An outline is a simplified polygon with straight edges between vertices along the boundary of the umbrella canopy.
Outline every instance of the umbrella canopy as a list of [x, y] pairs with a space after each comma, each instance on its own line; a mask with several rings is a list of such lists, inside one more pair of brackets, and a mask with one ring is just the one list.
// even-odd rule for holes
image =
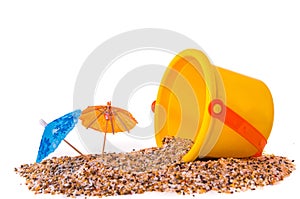
[[89, 106], [84, 110], [83, 110], [81, 115], [79, 119], [83, 120], [82, 121], [82, 125], [86, 127], [87, 128], [91, 128], [97, 131], [103, 132], [105, 133], [103, 146], [102, 153], [103, 153], [105, 145], [106, 137], [106, 133], [111, 133], [122, 132], [126, 131], [129, 132], [129, 130], [133, 128], [137, 123], [136, 119], [133, 117], [131, 113], [123, 109], [111, 106], [111, 102], [107, 102], [107, 105], [97, 106]]
[[57, 119], [46, 125], [40, 144], [38, 153], [36, 161], [38, 163], [40, 162], [51, 153], [54, 152], [61, 142], [68, 134], [74, 127], [77, 122], [79, 117], [81, 113], [81, 110], [76, 110], [63, 116]]

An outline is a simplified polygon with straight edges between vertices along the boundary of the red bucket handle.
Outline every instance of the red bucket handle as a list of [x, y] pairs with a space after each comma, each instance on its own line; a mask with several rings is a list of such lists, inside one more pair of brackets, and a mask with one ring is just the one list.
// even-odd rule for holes
[[265, 137], [253, 126], [250, 123], [224, 104], [221, 100], [217, 99], [211, 101], [209, 105], [209, 112], [211, 116], [218, 119], [235, 131], [253, 145], [258, 150], [254, 157], [261, 156], [264, 148], [267, 143], [267, 141]]

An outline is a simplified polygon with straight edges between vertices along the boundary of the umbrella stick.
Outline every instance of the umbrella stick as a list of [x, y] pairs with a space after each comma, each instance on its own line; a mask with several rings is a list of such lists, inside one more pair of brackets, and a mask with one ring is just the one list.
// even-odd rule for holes
[[106, 131], [104, 137], [104, 138], [102, 152], [102, 156], [104, 153], [104, 152], [106, 141]]
[[[63, 139], [64, 142], [66, 143], [77, 152], [81, 155], [83, 155], [80, 151], [67, 141], [68, 140]], [[42, 119], [41, 118], [40, 123], [41, 125], [45, 127], [47, 126], [47, 123]]]
[[66, 140], [64, 139], [63, 141], [66, 143], [77, 152], [81, 155], [83, 155], [80, 151], [71, 144]]

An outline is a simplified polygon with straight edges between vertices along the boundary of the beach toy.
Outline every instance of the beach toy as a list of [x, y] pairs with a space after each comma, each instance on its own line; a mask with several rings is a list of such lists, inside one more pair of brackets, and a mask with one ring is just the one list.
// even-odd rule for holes
[[106, 137], [107, 133], [112, 133], [123, 132], [127, 131], [129, 134], [129, 130], [135, 127], [138, 122], [136, 120], [132, 115], [131, 113], [126, 110], [117, 107], [111, 106], [111, 101], [110, 101], [106, 103], [108, 105], [89, 106], [85, 109], [83, 110], [81, 116], [78, 118], [82, 121], [82, 125], [86, 127], [86, 128], [90, 128], [95, 130], [97, 131], [104, 132], [104, 138], [102, 148], [102, 154], [104, 154], [105, 147], [106, 141]]
[[65, 138], [69, 133], [74, 128], [78, 121], [78, 119], [81, 114], [81, 110], [75, 110], [75, 111], [68, 113], [61, 117], [54, 120], [48, 124], [43, 120], [41, 118], [40, 122], [45, 128], [41, 139], [37, 157], [36, 162], [39, 163], [44, 159], [51, 153], [55, 151], [62, 141], [66, 143], [81, 155], [83, 155], [80, 151], [67, 141], [66, 142]]
[[260, 156], [266, 144], [272, 128], [274, 114], [274, 110], [272, 96], [268, 88], [262, 81], [237, 73], [212, 65], [207, 57], [202, 51], [194, 49], [188, 49], [179, 53], [171, 62], [165, 72], [160, 84], [154, 109], [155, 113], [154, 119], [155, 125], [155, 137], [158, 146], [162, 146], [162, 141], [165, 136], [172, 136], [191, 139], [194, 143], [192, 147], [189, 151], [183, 158], [184, 162], [192, 161], [197, 158], [210, 157], [243, 157]]

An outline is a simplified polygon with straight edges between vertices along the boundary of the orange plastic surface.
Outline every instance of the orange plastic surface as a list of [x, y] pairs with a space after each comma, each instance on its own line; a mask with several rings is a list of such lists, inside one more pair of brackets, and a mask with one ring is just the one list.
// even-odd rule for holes
[[[225, 106], [223, 102], [221, 100], [215, 99], [210, 103], [209, 108], [209, 112], [211, 116], [220, 120], [225, 124], [238, 133], [244, 138], [248, 141], [254, 146], [255, 146], [258, 151], [257, 152], [254, 156], [260, 156], [267, 142], [266, 138], [252, 125], [227, 106]], [[217, 109], [213, 108], [215, 107], [219, 107]]]

